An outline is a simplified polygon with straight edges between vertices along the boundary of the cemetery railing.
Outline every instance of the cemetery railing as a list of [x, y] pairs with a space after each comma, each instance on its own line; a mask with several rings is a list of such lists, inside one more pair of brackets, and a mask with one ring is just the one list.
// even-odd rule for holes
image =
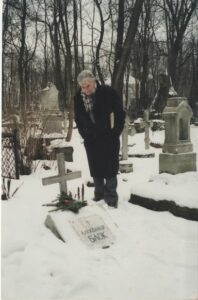
[[19, 171], [20, 163], [18, 149], [17, 130], [13, 130], [13, 132], [11, 133], [2, 133], [2, 172], [1, 176], [4, 178], [15, 179], [19, 179]]

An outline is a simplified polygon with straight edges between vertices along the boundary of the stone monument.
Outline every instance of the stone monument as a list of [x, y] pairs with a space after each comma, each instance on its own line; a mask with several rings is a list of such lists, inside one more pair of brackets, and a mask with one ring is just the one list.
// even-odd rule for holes
[[194, 122], [195, 126], [198, 126], [198, 102], [196, 102], [195, 105], [194, 118]]
[[62, 133], [64, 125], [64, 118], [63, 113], [60, 108], [59, 101], [59, 92], [54, 84], [50, 82], [49, 81], [47, 87], [42, 90], [41, 91], [41, 104], [42, 122], [43, 132], [47, 134], [54, 133]]
[[163, 118], [165, 121], [165, 141], [162, 150], [164, 152], [159, 155], [159, 173], [166, 172], [166, 173], [175, 174], [192, 171], [196, 171], [196, 154], [193, 150], [193, 146], [190, 139], [190, 120], [192, 116], [192, 111], [188, 103], [186, 98], [182, 97], [175, 97], [171, 98], [168, 98], [167, 104], [162, 114]]

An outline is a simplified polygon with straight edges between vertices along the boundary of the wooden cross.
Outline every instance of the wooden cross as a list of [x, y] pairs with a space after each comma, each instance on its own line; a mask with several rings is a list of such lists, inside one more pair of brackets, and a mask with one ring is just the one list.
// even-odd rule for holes
[[129, 120], [128, 116], [126, 116], [125, 121], [124, 130], [123, 128], [122, 137], [122, 160], [127, 160], [128, 158], [128, 132]]
[[58, 174], [58, 176], [54, 176], [45, 178], [42, 179], [42, 184], [44, 185], [48, 185], [56, 183], [59, 183], [60, 187], [60, 193], [64, 192], [65, 193], [67, 194], [67, 181], [70, 180], [78, 178], [82, 177], [81, 176], [81, 171], [77, 171], [68, 173], [65, 172], [65, 160], [64, 153], [67, 147], [64, 147], [60, 148], [55, 148], [58, 149], [56, 154], [57, 156]]

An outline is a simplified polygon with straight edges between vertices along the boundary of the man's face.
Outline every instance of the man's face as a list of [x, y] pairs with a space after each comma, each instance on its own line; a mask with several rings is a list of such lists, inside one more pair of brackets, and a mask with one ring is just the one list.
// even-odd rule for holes
[[96, 83], [95, 79], [86, 79], [81, 82], [83, 83], [80, 83], [82, 93], [86, 95], [87, 96], [89, 96], [95, 92], [96, 87]]

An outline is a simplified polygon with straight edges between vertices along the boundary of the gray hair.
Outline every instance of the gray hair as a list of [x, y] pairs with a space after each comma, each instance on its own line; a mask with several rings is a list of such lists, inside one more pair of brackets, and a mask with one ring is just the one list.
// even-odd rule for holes
[[90, 70], [84, 70], [80, 72], [77, 78], [77, 80], [79, 84], [86, 79], [91, 79], [95, 80], [95, 76], [93, 74]]

